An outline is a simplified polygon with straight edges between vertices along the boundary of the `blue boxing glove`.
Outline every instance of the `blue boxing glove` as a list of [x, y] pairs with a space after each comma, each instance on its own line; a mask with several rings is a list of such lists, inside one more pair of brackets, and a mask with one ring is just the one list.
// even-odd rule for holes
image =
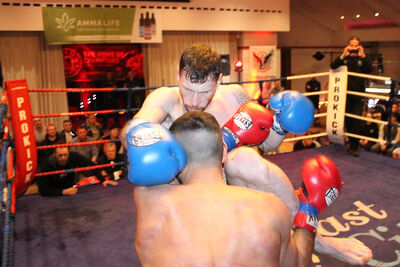
[[278, 134], [283, 135], [289, 132], [296, 134], [300, 134], [306, 132], [311, 126], [313, 122], [314, 118], [314, 107], [312, 103], [308, 98], [297, 91], [285, 91], [277, 94], [270, 98], [269, 103], [270, 107], [275, 111], [273, 128]]
[[128, 179], [132, 184], [140, 186], [148, 186], [168, 183], [173, 180], [178, 173], [183, 169], [186, 163], [186, 154], [184, 148], [176, 138], [171, 134], [167, 128], [157, 123], [148, 122], [138, 119], [131, 122], [126, 131], [126, 138], [128, 149], [129, 166], [128, 175]]

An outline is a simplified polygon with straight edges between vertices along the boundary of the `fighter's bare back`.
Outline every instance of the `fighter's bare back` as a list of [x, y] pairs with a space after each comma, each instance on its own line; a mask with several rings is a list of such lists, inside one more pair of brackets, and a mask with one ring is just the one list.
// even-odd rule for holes
[[284, 253], [291, 246], [287, 243], [290, 238], [290, 218], [289, 213], [283, 203], [275, 195], [256, 192], [250, 189], [224, 185], [221, 181], [221, 184], [211, 186], [198, 184], [178, 185], [164, 185], [155, 187], [136, 187], [134, 193], [135, 203], [138, 208], [137, 213], [138, 218], [136, 244], [139, 258], [144, 266], [193, 266], [193, 262], [198, 266], [277, 266], [280, 261], [280, 252]]

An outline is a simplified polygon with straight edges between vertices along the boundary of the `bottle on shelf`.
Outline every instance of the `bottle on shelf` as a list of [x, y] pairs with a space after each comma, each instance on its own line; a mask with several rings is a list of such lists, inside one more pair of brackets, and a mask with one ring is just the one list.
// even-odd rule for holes
[[144, 26], [144, 39], [146, 40], [150, 40], [152, 37], [151, 24], [151, 20], [149, 16], [149, 12], [146, 12], [146, 14]]
[[155, 35], [156, 33], [156, 22], [155, 17], [153, 12], [151, 15], [151, 29], [152, 35]]
[[139, 36], [143, 38], [144, 38], [144, 28], [145, 20], [143, 14], [143, 13], [140, 14], [139, 27]]

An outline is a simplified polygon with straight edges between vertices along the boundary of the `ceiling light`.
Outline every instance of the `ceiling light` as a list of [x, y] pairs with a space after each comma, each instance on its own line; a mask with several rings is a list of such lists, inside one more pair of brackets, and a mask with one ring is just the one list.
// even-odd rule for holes
[[376, 12], [375, 14], [375, 18], [376, 17], [380, 15], [379, 12]]
[[360, 18], [360, 14], [358, 14], [354, 17], [359, 18]]
[[344, 18], [344, 16], [341, 16], [340, 19], [343, 20]]

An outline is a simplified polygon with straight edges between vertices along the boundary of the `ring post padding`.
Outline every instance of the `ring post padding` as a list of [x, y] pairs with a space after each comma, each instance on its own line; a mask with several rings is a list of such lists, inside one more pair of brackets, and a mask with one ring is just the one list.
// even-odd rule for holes
[[329, 140], [334, 143], [336, 143], [344, 145], [344, 123], [346, 102], [347, 84], [347, 66], [342, 66], [336, 69], [331, 69], [329, 73], [328, 105], [327, 108], [327, 119], [326, 126]]
[[31, 106], [26, 80], [22, 79], [23, 80], [6, 81], [5, 86], [8, 94], [11, 117], [14, 135], [16, 154], [16, 173], [14, 182], [15, 184], [16, 196], [23, 194], [31, 183], [34, 178], [37, 166], [37, 158], [36, 147], [33, 124]]

